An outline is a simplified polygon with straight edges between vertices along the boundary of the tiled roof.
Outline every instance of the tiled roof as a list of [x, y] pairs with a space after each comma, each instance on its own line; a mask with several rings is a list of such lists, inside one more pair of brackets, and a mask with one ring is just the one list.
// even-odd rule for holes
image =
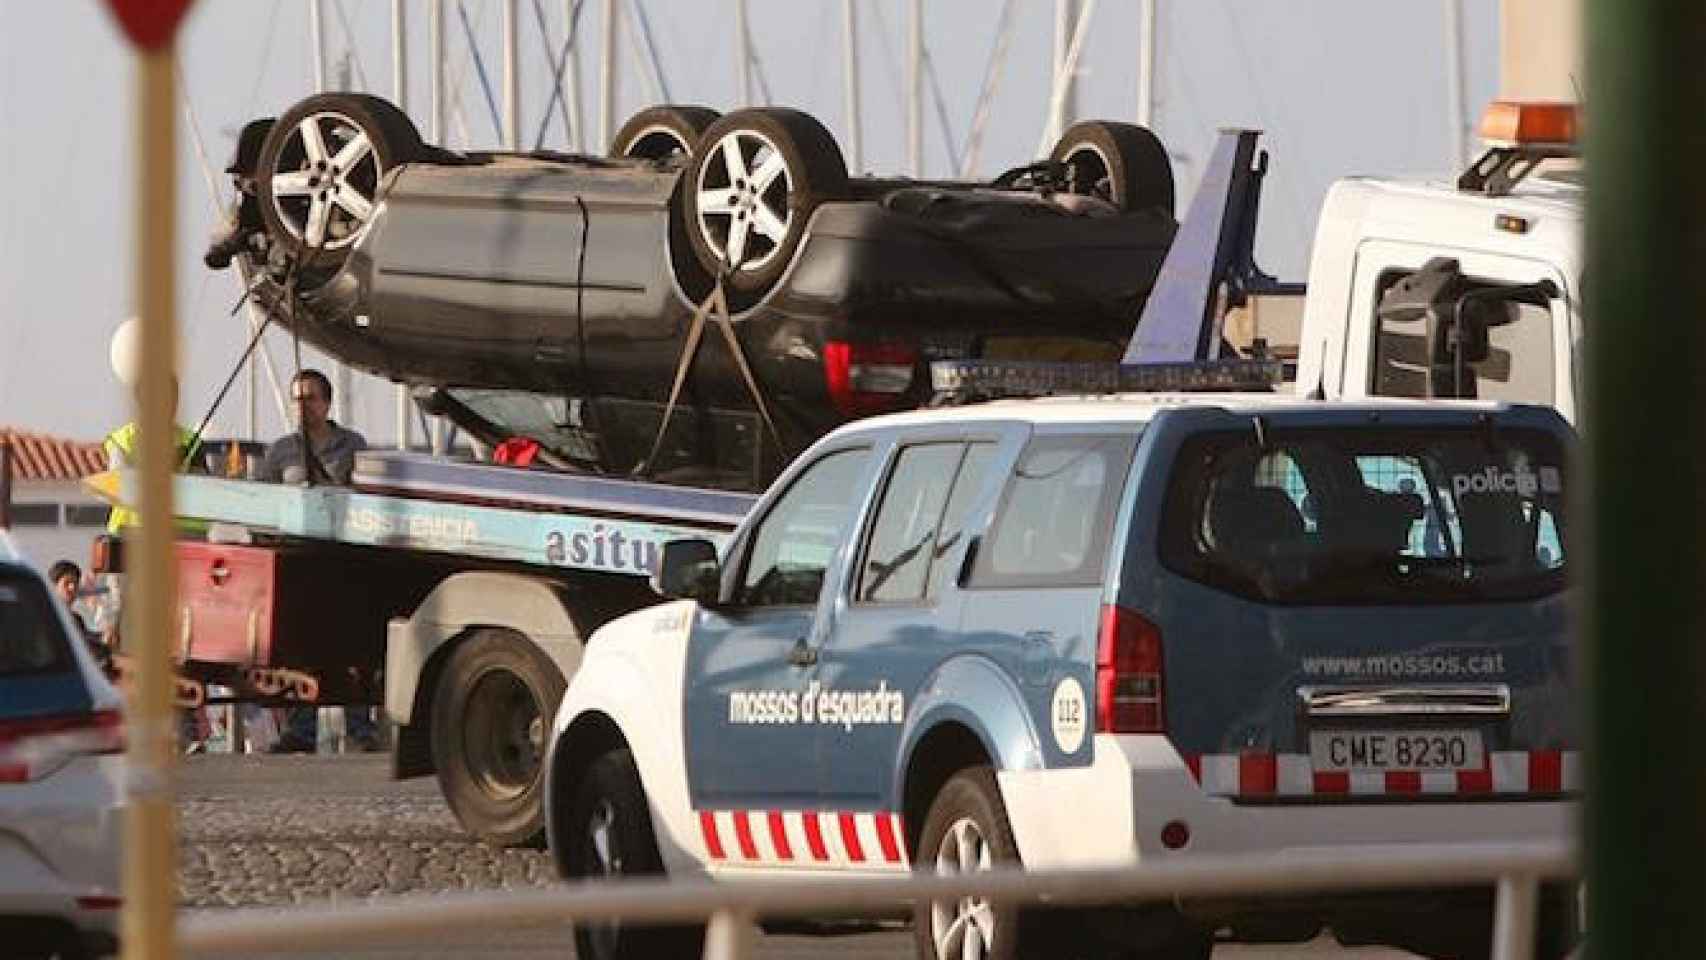
[[0, 427], [0, 440], [11, 444], [14, 479], [23, 480], [75, 480], [106, 470], [106, 457], [99, 442], [85, 442]]

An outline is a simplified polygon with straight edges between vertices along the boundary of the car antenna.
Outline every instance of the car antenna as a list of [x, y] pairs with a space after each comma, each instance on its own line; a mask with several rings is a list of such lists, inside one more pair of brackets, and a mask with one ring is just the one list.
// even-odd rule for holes
[[1257, 443], [1259, 449], [1265, 451], [1269, 449], [1269, 444], [1267, 436], [1267, 425], [1264, 417], [1260, 415], [1253, 415], [1252, 421]]

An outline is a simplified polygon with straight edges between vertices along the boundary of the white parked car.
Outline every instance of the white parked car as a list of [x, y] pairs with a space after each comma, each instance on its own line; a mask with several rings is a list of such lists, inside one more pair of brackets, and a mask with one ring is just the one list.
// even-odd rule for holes
[[67, 611], [53, 596], [41, 575], [25, 563], [0, 531], [0, 932], [6, 957], [86, 957], [115, 952], [118, 931], [120, 834], [124, 801], [124, 728], [120, 695], [100, 672]]

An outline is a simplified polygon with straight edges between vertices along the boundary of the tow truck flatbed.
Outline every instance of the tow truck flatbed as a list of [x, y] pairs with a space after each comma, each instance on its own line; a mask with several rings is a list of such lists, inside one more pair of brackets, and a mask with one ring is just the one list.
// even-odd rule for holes
[[[540, 566], [642, 576], [649, 575], [662, 542], [696, 536], [720, 545], [756, 498], [752, 495], [449, 461], [399, 452], [369, 451], [359, 456], [354, 488], [274, 484], [199, 476], [174, 477], [174, 501], [178, 516], [238, 527], [258, 536], [432, 552]], [[121, 500], [134, 494], [130, 477], [120, 479]]]

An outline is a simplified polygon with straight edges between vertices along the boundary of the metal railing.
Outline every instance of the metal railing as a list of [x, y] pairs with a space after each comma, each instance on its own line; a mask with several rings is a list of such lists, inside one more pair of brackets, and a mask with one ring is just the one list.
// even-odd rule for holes
[[1440, 847], [1426, 850], [1377, 848], [1319, 856], [1207, 856], [1114, 869], [1050, 872], [1007, 869], [947, 877], [916, 874], [894, 879], [719, 883], [704, 881], [632, 880], [567, 884], [556, 889], [400, 896], [366, 903], [283, 910], [246, 909], [185, 919], [177, 927], [180, 945], [187, 956], [244, 950], [297, 953], [399, 943], [427, 935], [617, 919], [638, 925], [709, 919], [703, 957], [707, 960], [738, 960], [751, 954], [755, 918], [880, 915], [913, 901], [978, 896], [995, 903], [1051, 907], [1235, 896], [1486, 885], [1495, 886], [1493, 960], [1528, 960], [1533, 954], [1540, 881], [1574, 877], [1575, 851], [1559, 843]]

